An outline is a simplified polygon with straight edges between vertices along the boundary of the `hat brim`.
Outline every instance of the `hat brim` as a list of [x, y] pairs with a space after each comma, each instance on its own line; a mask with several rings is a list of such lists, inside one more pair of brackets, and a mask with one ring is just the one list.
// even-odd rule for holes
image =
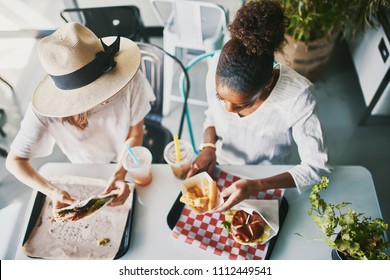
[[[120, 50], [114, 59], [117, 63], [115, 67], [109, 72], [105, 73], [93, 82], [83, 87], [72, 90], [62, 90], [56, 87], [53, 81], [49, 75], [45, 76], [38, 85], [32, 97], [32, 105], [35, 111], [44, 116], [51, 117], [65, 117], [79, 114], [90, 110], [94, 107], [108, 99], [117, 93], [129, 83], [137, 72], [139, 68], [141, 56], [140, 51], [136, 43], [127, 38], [121, 37], [120, 46]], [[117, 38], [115, 37], [104, 37], [104, 42], [109, 45]]]

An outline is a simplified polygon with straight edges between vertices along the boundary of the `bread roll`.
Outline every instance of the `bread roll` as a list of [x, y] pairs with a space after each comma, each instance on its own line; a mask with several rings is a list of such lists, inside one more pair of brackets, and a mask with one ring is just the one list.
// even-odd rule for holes
[[234, 213], [232, 218], [231, 225], [231, 232], [234, 239], [241, 244], [250, 244], [257, 243], [261, 238], [265, 230], [266, 223], [262, 217], [258, 213], [254, 211], [250, 214], [243, 210], [239, 210]]

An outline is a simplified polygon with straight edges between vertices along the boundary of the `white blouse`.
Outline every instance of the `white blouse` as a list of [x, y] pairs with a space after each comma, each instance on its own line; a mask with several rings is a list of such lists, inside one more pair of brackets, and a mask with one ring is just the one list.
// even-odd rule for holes
[[11, 146], [11, 151], [17, 155], [24, 158], [30, 158], [47, 156], [51, 154], [56, 143], [62, 151], [72, 163], [108, 163], [112, 161], [116, 161], [124, 142], [128, 136], [129, 128], [139, 123], [150, 110], [150, 102], [155, 100], [153, 91], [149, 83], [143, 74], [139, 71], [131, 81], [120, 91], [111, 98], [107, 104], [98, 106], [90, 111], [88, 117], [88, 127], [82, 131], [67, 122], [62, 122], [61, 118], [45, 117], [35, 112], [30, 103], [21, 124], [21, 127]]
[[206, 111], [206, 118], [203, 129], [214, 126], [218, 137], [217, 146], [217, 163], [222, 164], [242, 165], [247, 164], [287, 164], [290, 159], [293, 141], [296, 143], [301, 162], [288, 171], [292, 176], [297, 187], [300, 192], [304, 191], [320, 180], [322, 176], [326, 175], [331, 171], [327, 165], [328, 159], [327, 152], [320, 123], [316, 111], [316, 102], [313, 92], [314, 88], [310, 81], [285, 65], [277, 64], [276, 68], [280, 69], [280, 76], [272, 92], [262, 105], [252, 113], [242, 118], [236, 113], [226, 111], [223, 101], [218, 99], [216, 95], [215, 80], [216, 67], [219, 57], [218, 53], [211, 62], [206, 82], [206, 88], [209, 107]]

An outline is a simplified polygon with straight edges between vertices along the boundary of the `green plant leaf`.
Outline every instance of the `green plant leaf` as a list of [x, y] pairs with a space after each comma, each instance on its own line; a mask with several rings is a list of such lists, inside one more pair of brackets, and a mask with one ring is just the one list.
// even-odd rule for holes
[[355, 223], [355, 220], [353, 215], [349, 214], [345, 214], [341, 215], [339, 222], [341, 226], [347, 225], [351, 225]]
[[336, 240], [335, 243], [337, 249], [342, 252], [347, 252], [351, 247], [351, 243], [349, 241], [345, 240]]
[[[314, 222], [326, 236], [325, 241], [330, 247], [338, 250], [353, 259], [385, 259], [390, 260], [390, 256], [384, 252], [390, 247], [390, 242], [385, 241], [385, 232], [388, 228], [388, 224], [379, 218], [373, 219], [364, 215], [363, 213], [358, 213], [354, 210], [350, 208], [344, 210], [346, 206], [352, 204], [348, 202], [342, 202], [335, 205], [322, 199], [319, 193], [327, 188], [329, 180], [326, 178], [322, 178], [321, 182], [313, 186], [309, 198], [311, 207], [307, 213], [312, 217]], [[334, 240], [331, 239], [336, 234], [336, 230], [341, 234]]]
[[231, 233], [230, 232], [231, 223], [227, 221], [223, 221], [222, 223], [221, 221], [221, 225], [227, 232]]
[[346, 207], [346, 206], [352, 204], [347, 202], [343, 202], [338, 204], [335, 206], [338, 210], [339, 209]]
[[359, 32], [364, 31], [366, 27], [374, 27], [378, 26], [380, 22], [388, 24], [388, 17], [390, 6], [390, 1], [386, 0], [355, 0], [357, 1], [343, 0], [332, 1], [326, 0], [282, 0], [280, 3], [284, 9], [289, 23], [287, 27], [287, 33], [296, 41], [302, 41], [307, 44], [311, 41], [329, 36], [334, 32], [341, 32], [346, 37], [355, 37]]

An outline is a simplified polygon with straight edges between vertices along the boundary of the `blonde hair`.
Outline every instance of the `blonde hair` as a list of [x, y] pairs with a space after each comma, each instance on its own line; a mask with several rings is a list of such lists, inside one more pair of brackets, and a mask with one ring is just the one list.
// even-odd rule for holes
[[81, 130], [85, 130], [87, 128], [88, 124], [88, 112], [85, 112], [80, 114], [62, 118], [62, 123], [67, 122]]

